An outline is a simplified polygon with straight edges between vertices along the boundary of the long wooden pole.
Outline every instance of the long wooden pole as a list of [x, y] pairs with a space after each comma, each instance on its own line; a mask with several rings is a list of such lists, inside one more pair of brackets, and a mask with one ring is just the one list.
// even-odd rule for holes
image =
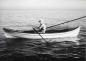
[[70, 22], [81, 19], [86, 17], [86, 16], [82, 16], [84, 17], [81, 17], [68, 21], [55, 25], [47, 27], [48, 28], [50, 28], [56, 26], [63, 24]]

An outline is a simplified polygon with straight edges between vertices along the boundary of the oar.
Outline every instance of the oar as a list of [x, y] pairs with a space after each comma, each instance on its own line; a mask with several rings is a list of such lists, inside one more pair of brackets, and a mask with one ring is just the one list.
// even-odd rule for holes
[[47, 42], [38, 31], [34, 28], [32, 29], [38, 34], [39, 34], [40, 37], [46, 42]]
[[50, 28], [56, 26], [63, 24], [70, 22], [81, 19], [86, 17], [86, 16], [82, 16], [84, 17], [81, 17], [68, 21], [55, 25], [47, 27], [48, 28]]

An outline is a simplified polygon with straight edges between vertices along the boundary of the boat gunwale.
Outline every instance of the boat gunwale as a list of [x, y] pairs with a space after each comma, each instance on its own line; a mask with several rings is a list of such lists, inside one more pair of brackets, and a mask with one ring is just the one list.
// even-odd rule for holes
[[[18, 32], [13, 32], [15, 33], [24, 34], [33, 34], [33, 35], [37, 34], [41, 34], [41, 35], [45, 34], [49, 35], [47, 34], [57, 34], [68, 33], [76, 30], [81, 27], [77, 27], [75, 28], [74, 28], [71, 30], [63, 32], [51, 33], [30, 33]], [[8, 31], [7, 33], [9, 33]], [[13, 34], [13, 33], [12, 33], [12, 34]]]

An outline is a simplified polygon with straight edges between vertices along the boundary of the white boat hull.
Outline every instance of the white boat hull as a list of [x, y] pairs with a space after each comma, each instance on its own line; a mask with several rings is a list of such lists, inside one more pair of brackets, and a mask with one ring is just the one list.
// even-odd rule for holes
[[[40, 35], [39, 34], [31, 34], [31, 33], [19, 33], [19, 32], [13, 32], [13, 33], [6, 32], [4, 33], [5, 34], [6, 38], [27, 38], [27, 39], [42, 39], [42, 37], [45, 39], [47, 39], [47, 41], [53, 40], [52, 41], [57, 41], [58, 40], [60, 42], [64, 40], [67, 41], [69, 40], [69, 41], [74, 41], [74, 42], [77, 42], [75, 41], [76, 40], [78, 39], [78, 35], [80, 30], [80, 27], [77, 28], [71, 31], [68, 31], [68, 32], [61, 32], [61, 33], [45, 33], [45, 34], [40, 34]], [[40, 35], [42, 35], [40, 36]], [[43, 36], [41, 37], [41, 36]]]
[[[19, 32], [14, 32], [14, 33], [7, 33], [7, 32], [5, 32], [5, 35], [7, 38], [18, 38], [19, 36], [20, 38], [29, 38], [29, 39], [42, 39], [42, 37], [44, 38], [64, 38], [64, 37], [75, 37], [78, 36], [80, 30], [80, 27], [78, 27], [77, 29], [71, 31], [68, 31], [68, 32], [63, 32], [63, 33], [49, 33], [49, 34], [48, 33], [42, 34], [39, 35], [39, 34], [30, 34], [30, 33], [19, 33]], [[42, 35], [40, 36], [40, 35]], [[41, 36], [43, 36], [41, 37]]]

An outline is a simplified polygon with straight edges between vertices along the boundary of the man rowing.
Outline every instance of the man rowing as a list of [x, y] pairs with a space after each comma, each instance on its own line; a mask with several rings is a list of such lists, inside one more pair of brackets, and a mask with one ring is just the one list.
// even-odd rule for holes
[[39, 21], [40, 26], [38, 27], [39, 29], [39, 33], [45, 33], [46, 31], [46, 25], [45, 25], [43, 20], [41, 18]]

